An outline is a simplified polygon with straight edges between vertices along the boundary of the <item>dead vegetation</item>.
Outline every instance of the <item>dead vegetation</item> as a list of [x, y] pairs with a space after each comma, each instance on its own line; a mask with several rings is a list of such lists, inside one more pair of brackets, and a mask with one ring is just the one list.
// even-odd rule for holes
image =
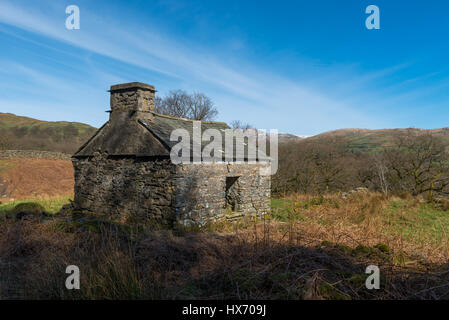
[[73, 167], [70, 161], [51, 159], [38, 159], [27, 158], [23, 159], [0, 159], [0, 200], [5, 202], [11, 199], [21, 199], [30, 198], [38, 196], [52, 196], [63, 195], [73, 193], [74, 178]]
[[[380, 194], [356, 193], [345, 199], [338, 195], [318, 197], [299, 195], [273, 201], [273, 214], [260, 221], [249, 220], [236, 222], [224, 222], [209, 226], [203, 230], [151, 231], [143, 228], [98, 221], [73, 221], [58, 215], [53, 218], [16, 221], [4, 219], [0, 224], [0, 299], [237, 299], [449, 299], [448, 245], [445, 237], [446, 221], [441, 219], [443, 227], [435, 233], [425, 231], [438, 225], [426, 225], [425, 212], [436, 209], [442, 215], [444, 207], [434, 204], [430, 207], [416, 199], [387, 198]], [[71, 291], [64, 287], [67, 265], [78, 265], [81, 271], [81, 289]], [[379, 266], [381, 273], [381, 289], [369, 290], [365, 288], [366, 267], [373, 264]], [[405, 226], [401, 224], [403, 212], [409, 212]], [[410, 226], [414, 231], [411, 235], [406, 232]]]
[[314, 194], [326, 194], [330, 192], [348, 191], [360, 187], [364, 187], [376, 192], [381, 192], [386, 195], [404, 193], [409, 193], [415, 196], [421, 195], [430, 200], [448, 198], [449, 194], [449, 155], [447, 147], [447, 140], [432, 130], [422, 130], [406, 129], [388, 137], [388, 143], [370, 145], [366, 140], [360, 141], [362, 148], [358, 148], [341, 136], [334, 136], [306, 139], [296, 143], [287, 144], [279, 146], [279, 170], [272, 178], [272, 193], [279, 195], [284, 195], [293, 193]]

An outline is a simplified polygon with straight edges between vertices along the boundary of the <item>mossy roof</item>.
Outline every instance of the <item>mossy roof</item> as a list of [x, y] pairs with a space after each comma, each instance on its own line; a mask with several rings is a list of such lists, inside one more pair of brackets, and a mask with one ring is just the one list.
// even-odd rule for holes
[[[183, 129], [187, 131], [190, 137], [190, 146], [193, 151], [193, 133], [194, 121], [192, 120], [167, 116], [151, 112], [141, 113], [136, 117], [131, 117], [124, 115], [120, 120], [109, 121], [98, 130], [93, 137], [86, 142], [74, 155], [74, 157], [86, 157], [93, 156], [95, 152], [104, 152], [111, 156], [137, 156], [141, 157], [156, 156], [169, 156], [172, 148], [179, 141], [171, 141], [170, 137], [173, 131], [177, 129]], [[225, 130], [230, 128], [225, 122], [200, 121], [202, 135], [207, 129], [217, 129], [222, 135], [222, 151], [224, 155]], [[209, 141], [201, 141], [201, 150], [211, 142]], [[234, 138], [234, 155], [236, 147]], [[244, 147], [245, 155], [248, 149]], [[243, 157], [247, 160], [247, 155]]]

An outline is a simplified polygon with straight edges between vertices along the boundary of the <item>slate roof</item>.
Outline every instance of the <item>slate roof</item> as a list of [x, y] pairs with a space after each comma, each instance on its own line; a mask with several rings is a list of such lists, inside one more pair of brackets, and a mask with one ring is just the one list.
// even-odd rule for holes
[[[194, 122], [191, 120], [171, 117], [154, 113], [155, 116], [153, 120], [143, 119], [139, 119], [139, 123], [140, 123], [151, 132], [161, 140], [170, 149], [179, 142], [177, 141], [170, 141], [170, 136], [173, 131], [177, 129], [182, 129], [186, 130], [189, 134], [191, 138], [191, 145], [193, 142], [193, 126]], [[231, 129], [226, 123], [222, 122], [201, 121], [201, 133], [208, 129], [217, 129], [222, 133], [224, 139], [224, 129]], [[202, 148], [210, 142], [204, 141], [202, 143]]]
[[[96, 151], [106, 152], [111, 156], [129, 156], [148, 157], [161, 156], [166, 157], [170, 156], [171, 148], [179, 142], [177, 141], [170, 141], [170, 135], [176, 129], [185, 129], [190, 135], [190, 144], [193, 145], [193, 121], [188, 119], [176, 118], [159, 114], [152, 112], [146, 112], [135, 118], [124, 118], [119, 121], [109, 121], [98, 130], [93, 137], [86, 142], [74, 155], [75, 158], [93, 156]], [[225, 130], [230, 128], [226, 123], [222, 122], [201, 121], [201, 129], [202, 133], [208, 129], [217, 129], [222, 135], [222, 152], [224, 152], [225, 134]], [[208, 141], [202, 141], [202, 149], [211, 142]], [[236, 148], [234, 138], [234, 156]], [[244, 149], [245, 154], [247, 154], [247, 148]]]

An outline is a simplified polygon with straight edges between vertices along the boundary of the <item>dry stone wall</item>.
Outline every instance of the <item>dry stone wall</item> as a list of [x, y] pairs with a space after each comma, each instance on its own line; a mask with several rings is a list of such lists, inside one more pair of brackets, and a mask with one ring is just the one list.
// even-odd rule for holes
[[60, 160], [64, 160], [71, 161], [71, 155], [63, 153], [46, 151], [32, 150], [0, 150], [0, 159], [26, 158], [52, 159]]

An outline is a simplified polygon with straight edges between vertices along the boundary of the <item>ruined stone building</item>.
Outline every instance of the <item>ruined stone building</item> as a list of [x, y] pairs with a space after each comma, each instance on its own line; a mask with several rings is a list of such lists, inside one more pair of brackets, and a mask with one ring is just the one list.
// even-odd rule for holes
[[[110, 90], [110, 119], [74, 155], [72, 160], [75, 171], [75, 212], [113, 220], [119, 222], [153, 224], [169, 226], [179, 223], [186, 226], [203, 225], [209, 221], [222, 218], [230, 214], [239, 215], [255, 214], [260, 216], [270, 211], [270, 175], [260, 175], [260, 167], [270, 167], [269, 161], [245, 162], [173, 163], [170, 158], [170, 151], [178, 141], [170, 141], [170, 136], [173, 130], [182, 128], [192, 133], [193, 121], [154, 113], [154, 87], [143, 83], [126, 83], [112, 86]], [[223, 131], [230, 128], [224, 123], [204, 121], [201, 124], [201, 131], [212, 128]]]

